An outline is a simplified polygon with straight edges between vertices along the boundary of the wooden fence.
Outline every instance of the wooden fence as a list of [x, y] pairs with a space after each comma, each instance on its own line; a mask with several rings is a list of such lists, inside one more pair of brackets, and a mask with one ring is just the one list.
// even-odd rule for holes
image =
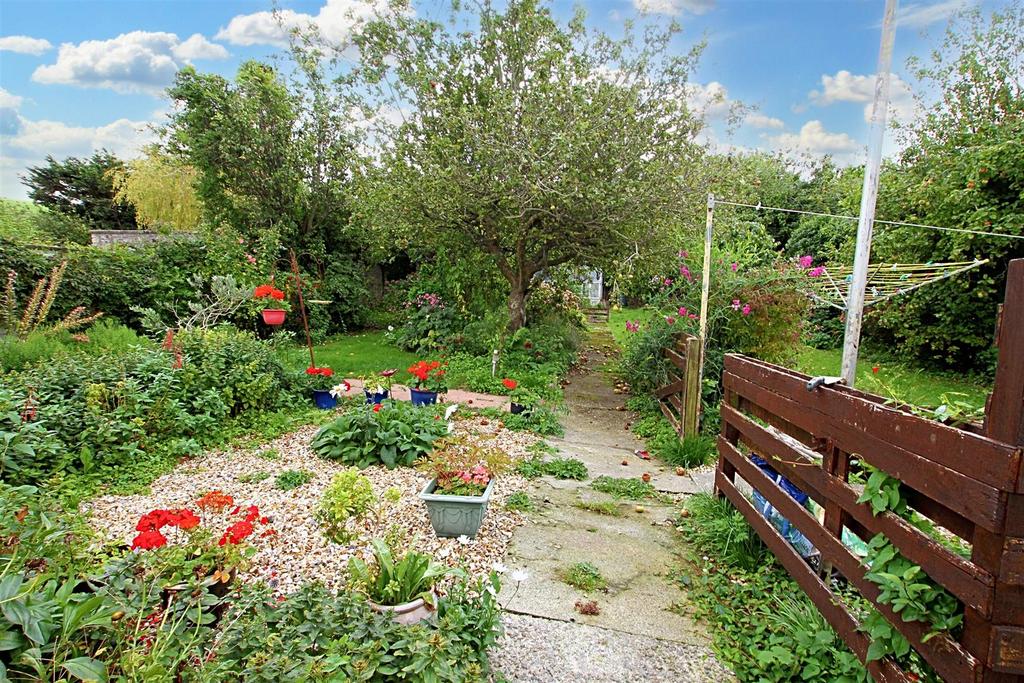
[[[1012, 261], [998, 339], [1000, 358], [983, 429], [959, 429], [917, 416], [877, 396], [839, 386], [807, 390], [808, 376], [739, 355], [726, 355], [723, 378], [724, 396], [715, 489], [735, 505], [852, 650], [864, 661], [871, 641], [826, 574], [832, 568], [887, 618], [945, 681], [999, 683], [1024, 680], [1024, 472], [1021, 448], [1024, 444], [1024, 260]], [[929, 624], [905, 621], [888, 606], [876, 602], [880, 590], [864, 576], [869, 568], [841, 541], [844, 528], [866, 541], [882, 533], [900, 552], [961, 602], [965, 614], [963, 628], [927, 639]], [[968, 559], [890, 511], [874, 516], [868, 503], [857, 504], [862, 487], [851, 483], [850, 475], [863, 461], [900, 480], [901, 491], [912, 509], [970, 548]], [[736, 484], [738, 476], [759, 492], [820, 551], [824, 572], [815, 571], [756, 509]], [[822, 521], [781, 489], [748, 456], [757, 453], [825, 510]], [[890, 658], [866, 664], [876, 681], [915, 681]]]
[[669, 383], [654, 392], [662, 411], [681, 438], [697, 434], [700, 408], [700, 343], [697, 337], [684, 333], [677, 341], [674, 348], [663, 348], [664, 354], [673, 367], [669, 374]]

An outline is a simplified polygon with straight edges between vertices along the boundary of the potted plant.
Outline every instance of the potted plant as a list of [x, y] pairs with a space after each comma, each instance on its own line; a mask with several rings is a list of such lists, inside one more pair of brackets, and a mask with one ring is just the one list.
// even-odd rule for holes
[[516, 380], [509, 378], [503, 378], [502, 383], [506, 389], [510, 390], [510, 400], [511, 398], [510, 411], [513, 414], [524, 414], [529, 415], [535, 405], [540, 402], [540, 397], [535, 393], [525, 387], [521, 387]]
[[433, 590], [437, 581], [446, 575], [461, 573], [436, 562], [427, 554], [409, 551], [396, 560], [387, 544], [375, 538], [371, 542], [375, 562], [372, 567], [358, 557], [350, 558], [348, 567], [352, 583], [366, 595], [369, 605], [374, 611], [392, 615], [392, 619], [399, 624], [410, 625], [429, 617], [436, 609], [436, 595]]
[[413, 377], [413, 385], [410, 390], [412, 404], [418, 406], [437, 404], [438, 394], [447, 393], [447, 386], [444, 379], [446, 371], [438, 361], [424, 361], [420, 360], [409, 367], [408, 371]]
[[312, 392], [314, 401], [318, 408], [327, 410], [336, 407], [337, 402], [335, 390], [340, 386], [343, 390], [347, 382], [336, 386], [331, 379], [334, 373], [330, 367], [322, 367], [310, 366], [306, 370], [307, 381]]
[[418, 463], [418, 469], [432, 475], [432, 479], [419, 494], [427, 508], [433, 528], [439, 537], [475, 537], [486, 513], [488, 504], [493, 492], [495, 477], [510, 466], [509, 456], [499, 448], [476, 444], [461, 436], [448, 436], [438, 441], [432, 455]]
[[376, 373], [371, 373], [360, 377], [363, 383], [363, 389], [367, 404], [379, 404], [389, 397], [392, 384], [392, 377], [397, 373], [397, 369], [389, 369]]
[[[284, 322], [288, 305], [285, 301], [285, 295], [283, 291], [276, 288], [270, 284], [263, 284], [255, 288], [253, 297], [257, 300], [264, 300], [264, 307], [262, 310], [262, 316], [265, 323], [272, 326], [280, 325]], [[270, 307], [276, 301], [279, 308]]]

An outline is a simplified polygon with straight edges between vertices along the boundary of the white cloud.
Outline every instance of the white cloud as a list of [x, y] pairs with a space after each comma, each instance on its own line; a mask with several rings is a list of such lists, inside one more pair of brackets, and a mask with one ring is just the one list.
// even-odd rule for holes
[[717, 81], [712, 81], [707, 84], [691, 83], [686, 83], [686, 103], [691, 112], [705, 120], [722, 119], [728, 117], [735, 102], [729, 98], [727, 88]]
[[52, 48], [52, 44], [47, 40], [21, 35], [0, 37], [0, 51], [9, 51], [23, 54], [40, 55]]
[[30, 120], [20, 115], [17, 110], [23, 99], [0, 88], [0, 148], [5, 152], [0, 161], [0, 194], [7, 197], [24, 198], [28, 192], [18, 178], [28, 167], [41, 164], [48, 154], [60, 159], [69, 156], [88, 156], [98, 149], [106, 149], [123, 158], [131, 158], [139, 155], [144, 146], [157, 140], [152, 127], [159, 120], [145, 121], [133, 121], [122, 118], [102, 126], [93, 127], [69, 125], [63, 122], [47, 120]]
[[808, 156], [819, 158], [830, 154], [838, 165], [849, 165], [860, 161], [861, 153], [861, 145], [847, 133], [827, 131], [820, 120], [812, 120], [805, 123], [798, 133], [784, 133], [764, 137], [772, 147], [795, 160]]
[[744, 123], [754, 128], [763, 129], [776, 129], [780, 130], [784, 128], [785, 124], [781, 119], [769, 116], [756, 112], [750, 112], [744, 118]]
[[899, 8], [896, 17], [898, 26], [914, 28], [923, 28], [933, 23], [946, 20], [962, 9], [972, 4], [974, 0], [942, 0], [942, 1], [930, 4], [909, 4]]
[[714, 8], [717, 0], [633, 0], [634, 7], [643, 14], [658, 14], [674, 16], [678, 16], [686, 12], [698, 15], [704, 14]]
[[39, 66], [32, 75], [33, 80], [46, 84], [74, 85], [81, 87], [108, 88], [123, 93], [142, 92], [157, 94], [170, 85], [181, 64], [190, 59], [206, 59], [227, 57], [227, 51], [222, 47], [209, 42], [197, 34], [182, 42], [175, 33], [135, 31], [107, 40], [90, 40], [78, 44], [62, 43], [55, 64]]
[[242, 46], [261, 45], [287, 46], [289, 33], [294, 30], [306, 30], [314, 27], [329, 41], [339, 45], [347, 45], [356, 29], [387, 6], [386, 0], [328, 0], [315, 16], [286, 9], [279, 11], [276, 16], [273, 12], [265, 11], [233, 17], [228, 24], [216, 34], [215, 39]]
[[225, 59], [229, 57], [227, 49], [220, 45], [210, 42], [202, 34], [196, 33], [173, 48], [172, 52], [174, 56], [181, 60], [187, 61], [199, 59]]
[[[822, 90], [811, 90], [808, 95], [811, 102], [820, 106], [827, 106], [837, 102], [865, 103], [864, 116], [866, 121], [870, 121], [872, 102], [874, 97], [875, 75], [856, 75], [846, 70], [841, 70], [834, 75], [823, 74], [821, 78]], [[900, 121], [906, 122], [914, 118], [915, 106], [911, 86], [897, 74], [891, 74], [889, 97], [890, 101], [889, 116]]]

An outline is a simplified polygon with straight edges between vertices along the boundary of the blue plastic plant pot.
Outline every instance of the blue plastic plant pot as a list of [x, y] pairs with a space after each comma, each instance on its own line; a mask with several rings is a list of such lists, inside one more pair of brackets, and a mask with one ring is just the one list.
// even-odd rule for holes
[[411, 401], [414, 406], [423, 406], [436, 404], [438, 396], [438, 392], [420, 390], [413, 388], [410, 390], [411, 394]]
[[532, 411], [530, 407], [526, 405], [517, 403], [515, 402], [511, 402], [510, 407], [510, 414], [525, 414], [525, 416], [529, 416]]
[[364, 394], [366, 398], [366, 404], [380, 404], [384, 400], [388, 398], [389, 394], [387, 390], [371, 394], [369, 391], [364, 390]]
[[336, 398], [327, 390], [313, 390], [313, 396], [316, 406], [321, 409], [327, 410], [335, 408], [337, 404]]

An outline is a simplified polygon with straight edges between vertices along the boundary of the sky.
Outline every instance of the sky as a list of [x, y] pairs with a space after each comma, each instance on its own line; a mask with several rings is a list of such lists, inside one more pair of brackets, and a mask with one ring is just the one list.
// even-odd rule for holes
[[[272, 15], [273, 0], [1, 0], [0, 5], [0, 197], [24, 198], [27, 191], [18, 176], [47, 157], [87, 156], [102, 147], [129, 159], [155, 137], [151, 127], [162, 122], [171, 104], [162, 93], [183, 65], [231, 77], [244, 59], [267, 59], [282, 50], [285, 33]], [[840, 164], [863, 163], [884, 0], [585, 0], [580, 3], [552, 0], [554, 14], [567, 20], [579, 3], [586, 10], [589, 24], [614, 36], [630, 18], [648, 22], [678, 21], [684, 29], [672, 48], [684, 53], [698, 40], [708, 43], [693, 79], [693, 101], [708, 116], [708, 139], [720, 149], [758, 149], [816, 156], [829, 154]], [[923, 88], [909, 76], [905, 60], [912, 55], [925, 56], [940, 43], [949, 18], [963, 7], [978, 4], [986, 11], [1004, 6], [1002, 0], [902, 0], [893, 59], [890, 116], [904, 121], [913, 114], [913, 95]], [[368, 10], [364, 0], [278, 0], [282, 18], [290, 25], [316, 24], [323, 35], [343, 42]], [[417, 15], [442, 18], [450, 6], [449, 0], [413, 0]], [[754, 108], [737, 126], [726, 127], [723, 114], [734, 100]]]

